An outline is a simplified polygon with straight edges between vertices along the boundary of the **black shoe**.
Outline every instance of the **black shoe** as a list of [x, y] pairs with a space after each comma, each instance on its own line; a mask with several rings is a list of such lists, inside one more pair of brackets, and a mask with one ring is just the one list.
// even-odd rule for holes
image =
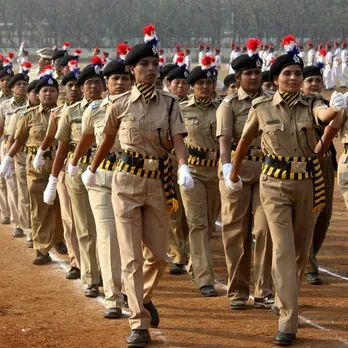
[[67, 248], [64, 242], [62, 241], [63, 242], [56, 243], [55, 246], [56, 251], [60, 254], [67, 254]]
[[308, 284], [315, 285], [321, 285], [322, 283], [322, 281], [319, 273], [317, 272], [311, 272], [313, 273], [308, 273], [305, 275], [305, 279]]
[[27, 248], [33, 248], [33, 241], [31, 240], [27, 240], [26, 242]]
[[12, 233], [12, 237], [16, 238], [20, 238], [25, 236], [24, 231], [20, 228], [15, 228]]
[[254, 298], [254, 307], [256, 308], [267, 309], [271, 309], [274, 304], [275, 300], [275, 298], [273, 294], [272, 294], [262, 298]]
[[239, 298], [232, 300], [230, 303], [230, 309], [233, 310], [246, 310], [247, 308], [247, 302], [246, 300], [241, 298]]
[[123, 300], [123, 307], [125, 308], [129, 308], [128, 302], [128, 298], [127, 295], [123, 294], [124, 299]]
[[149, 331], [150, 330], [142, 329], [136, 329], [132, 330], [126, 341], [128, 347], [145, 347], [147, 343], [149, 343], [151, 341], [151, 337]]
[[51, 262], [51, 259], [49, 253], [48, 253], [45, 255], [44, 255], [38, 251], [37, 251], [35, 259], [33, 260], [33, 264], [38, 265], [43, 265]]
[[111, 319], [118, 319], [122, 317], [122, 312], [121, 308], [115, 307], [111, 307], [113, 308], [106, 308], [104, 312], [104, 318]]
[[158, 312], [154, 304], [153, 304], [151, 300], [149, 303], [144, 304], [144, 308], [150, 313], [151, 317], [150, 327], [152, 328], [156, 328], [160, 325], [159, 324], [160, 321]]
[[213, 285], [205, 285], [207, 286], [203, 286], [199, 289], [202, 296], [207, 297], [216, 297], [218, 296], [218, 292], [216, 290]]
[[286, 333], [279, 331], [278, 331], [274, 339], [274, 343], [280, 346], [288, 346], [292, 345], [294, 340], [296, 337], [296, 335], [294, 334]]
[[10, 217], [5, 217], [1, 220], [1, 224], [7, 225], [10, 224]]
[[178, 275], [185, 274], [186, 272], [185, 266], [186, 265], [182, 264], [173, 263], [170, 268], [170, 273], [174, 275]]
[[85, 296], [88, 297], [95, 298], [99, 295], [99, 291], [98, 284], [91, 284], [93, 285], [88, 285], [84, 292], [85, 292]]
[[69, 271], [66, 274], [66, 279], [70, 279], [72, 280], [79, 279], [80, 277], [80, 269], [79, 269], [76, 267], [71, 267]]

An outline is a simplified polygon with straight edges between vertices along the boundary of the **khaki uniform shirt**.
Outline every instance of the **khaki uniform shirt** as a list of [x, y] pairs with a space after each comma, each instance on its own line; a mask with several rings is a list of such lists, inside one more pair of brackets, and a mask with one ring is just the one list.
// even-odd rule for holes
[[[252, 98], [240, 87], [238, 90], [229, 96], [227, 95], [219, 107], [216, 114], [217, 124], [217, 129], [216, 136], [228, 136], [232, 137], [232, 142], [237, 142], [241, 139], [244, 127], [248, 117], [249, 112], [252, 106]], [[261, 138], [259, 137], [254, 139], [251, 145], [257, 147], [261, 148]], [[265, 95], [261, 88], [260, 96]]]
[[321, 109], [327, 109], [327, 107], [320, 99], [312, 103], [313, 97], [299, 95], [297, 101], [290, 111], [278, 92], [273, 96], [265, 96], [257, 98], [252, 102], [253, 106], [250, 112], [241, 137], [251, 139], [261, 135], [261, 144], [263, 153], [277, 156], [290, 157], [314, 157], [313, 152], [317, 143], [316, 127], [318, 123], [318, 114]]
[[9, 99], [0, 104], [0, 127], [3, 127], [4, 131], [4, 135], [8, 135], [8, 126], [11, 118], [14, 113], [20, 106], [15, 101], [14, 97], [13, 97]]
[[[104, 138], [104, 134], [103, 132], [104, 128], [107, 109], [110, 104], [111, 106], [113, 102], [117, 97], [116, 95], [110, 96], [109, 95], [98, 103], [93, 103], [88, 107], [83, 115], [82, 122], [82, 134], [94, 134], [95, 136], [97, 146], [99, 146]], [[122, 151], [118, 135], [117, 134], [114, 144], [110, 150], [110, 152], [120, 153]]]
[[0, 93], [0, 104], [7, 100], [11, 99], [13, 96], [13, 94], [11, 93], [8, 95], [7, 96], [3, 94], [2, 90]]
[[31, 82], [34, 80], [39, 79], [40, 75], [40, 69], [38, 68], [34, 70], [31, 70], [28, 75], [30, 83]]
[[220, 98], [216, 96], [211, 103], [203, 110], [196, 105], [194, 95], [190, 95], [187, 100], [180, 104], [184, 119], [184, 121], [188, 135], [185, 139], [185, 143], [192, 146], [210, 149], [219, 149], [219, 144], [216, 138], [216, 112], [221, 102]]
[[46, 134], [49, 138], [50, 137], [54, 138], [56, 134], [58, 129], [58, 125], [61, 115], [66, 111], [69, 106], [65, 103], [53, 109], [52, 108], [51, 112], [48, 126]]
[[171, 102], [174, 97], [172, 94], [155, 89], [151, 98], [148, 104], [146, 104], [143, 96], [135, 85], [130, 91], [117, 96], [112, 105], [108, 109], [103, 134], [116, 135], [118, 131], [122, 149], [138, 152], [146, 156], [164, 157], [168, 151], [161, 145], [159, 132], [160, 133], [163, 145], [168, 146], [166, 142], [169, 132], [172, 136], [180, 134], [186, 135], [186, 131], [185, 126], [182, 120], [179, 105], [177, 101], [174, 102], [173, 109], [170, 119], [168, 114]]
[[19, 120], [25, 112], [29, 110], [30, 109], [30, 105], [28, 100], [26, 104], [26, 105], [23, 106], [16, 109], [11, 117], [7, 128], [7, 132], [9, 136], [14, 136], [16, 131], [16, 128]]
[[[16, 131], [15, 136], [15, 140], [25, 143], [26, 146], [31, 147], [39, 147], [44, 139], [46, 134], [51, 110], [47, 111], [43, 110], [41, 103], [40, 105], [35, 107], [31, 108], [22, 115], [18, 122]], [[51, 145], [53, 146], [57, 146], [57, 140]]]
[[77, 145], [81, 137], [82, 131], [82, 116], [84, 112], [87, 108], [89, 104], [86, 98], [84, 98], [80, 101], [68, 107], [61, 115], [58, 125], [58, 129], [55, 136], [56, 139], [65, 143]]

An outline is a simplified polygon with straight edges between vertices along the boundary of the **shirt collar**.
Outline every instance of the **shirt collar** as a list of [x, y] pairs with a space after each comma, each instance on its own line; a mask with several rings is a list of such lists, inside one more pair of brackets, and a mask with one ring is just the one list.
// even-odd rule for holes
[[[132, 88], [131, 92], [130, 101], [131, 103], [136, 101], [142, 94], [135, 85]], [[156, 98], [157, 103], [158, 101], [158, 92], [156, 88], [155, 88], [151, 97], [150, 100], [153, 98]]]
[[[278, 90], [277, 90], [274, 96], [272, 101], [272, 105], [275, 105], [273, 106], [280, 104], [282, 102], [284, 102], [285, 103]], [[301, 102], [303, 105], [308, 106], [310, 105], [307, 99], [308, 98], [304, 98], [300, 91], [298, 98], [297, 96], [297, 102]]]

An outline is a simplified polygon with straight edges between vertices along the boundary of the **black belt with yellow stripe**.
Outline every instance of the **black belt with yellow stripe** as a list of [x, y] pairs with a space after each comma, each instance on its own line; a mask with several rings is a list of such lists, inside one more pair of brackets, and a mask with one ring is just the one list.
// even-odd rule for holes
[[[247, 160], [255, 162], [263, 162], [264, 160], [264, 155], [259, 147], [255, 146], [249, 148], [244, 158], [244, 160]], [[231, 155], [235, 155], [235, 152], [237, 148], [238, 144], [238, 142], [232, 142], [231, 147]]]
[[106, 157], [101, 163], [99, 166], [100, 169], [108, 170], [110, 171], [114, 171], [117, 166], [119, 160], [121, 156], [121, 154], [120, 153], [110, 152]]
[[173, 179], [173, 166], [170, 157], [167, 155], [161, 158], [153, 156], [145, 156], [137, 152], [127, 150], [123, 150], [120, 160], [118, 161], [117, 168], [128, 173], [142, 177], [152, 179], [162, 179], [163, 186], [166, 197], [166, 202], [169, 212], [178, 211], [178, 202], [175, 195]]
[[[55, 151], [58, 149], [58, 146], [51, 146], [43, 153], [42, 158], [48, 160], [53, 160]], [[36, 156], [36, 155], [38, 151], [38, 147], [28, 146], [27, 149], [27, 153], [31, 154], [32, 156]], [[21, 149], [21, 150], [21, 151], [25, 152], [25, 150], [24, 145]], [[22, 149], [24, 148], [24, 150], [23, 151]]]
[[188, 163], [192, 165], [195, 165], [211, 167], [218, 167], [218, 163], [220, 154], [219, 150], [215, 149], [210, 149], [191, 146], [193, 145], [186, 144], [186, 146], [188, 150]]
[[264, 162], [262, 169], [262, 173], [275, 178], [291, 180], [302, 180], [312, 178], [313, 182], [313, 198], [314, 196], [313, 212], [320, 212], [325, 206], [325, 185], [322, 171], [317, 157], [312, 158], [306, 157], [286, 157], [270, 155], [265, 155]]
[[25, 145], [23, 145], [20, 150], [21, 152], [28, 153], [29, 152], [29, 148]]
[[[87, 152], [80, 158], [79, 163], [88, 164], [92, 164], [94, 156], [94, 152], [97, 149], [89, 148]], [[77, 144], [73, 143], [72, 143], [70, 144], [69, 145], [69, 149], [68, 158], [71, 159], [72, 159], [74, 155], [74, 151], [76, 150]]]
[[348, 154], [348, 143], [345, 143], [344, 146], [344, 154]]

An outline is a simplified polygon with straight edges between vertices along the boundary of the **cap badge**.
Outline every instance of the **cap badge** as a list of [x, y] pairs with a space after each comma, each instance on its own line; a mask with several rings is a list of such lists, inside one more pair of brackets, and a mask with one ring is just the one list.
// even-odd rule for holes
[[293, 59], [295, 63], [300, 63], [300, 57], [298, 55], [294, 55]]
[[256, 62], [256, 66], [257, 68], [261, 68], [262, 67], [262, 63], [260, 59], [259, 58]]
[[210, 71], [208, 71], [206, 75], [207, 77], [208, 78], [212, 76]]
[[158, 53], [158, 47], [154, 45], [153, 44], [152, 49], [153, 52], [156, 56]]
[[48, 82], [49, 85], [53, 85], [53, 81], [50, 77], [47, 82]]

